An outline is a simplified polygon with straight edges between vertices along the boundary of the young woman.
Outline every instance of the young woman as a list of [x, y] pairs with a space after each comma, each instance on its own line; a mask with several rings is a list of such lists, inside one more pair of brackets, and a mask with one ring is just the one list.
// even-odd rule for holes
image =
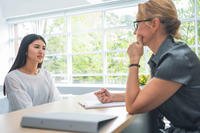
[[[111, 93], [106, 89], [104, 88], [95, 93], [101, 102], [124, 101], [125, 99], [127, 111], [132, 114], [139, 113], [148, 112], [150, 111], [153, 116], [152, 123], [157, 123], [157, 128], [163, 127], [160, 116], [165, 116], [171, 123], [171, 127], [167, 129], [163, 130], [163, 132], [176, 133], [200, 133], [200, 61], [193, 51], [183, 42], [176, 42], [174, 38], [179, 38], [178, 30], [181, 22], [178, 19], [177, 12], [172, 0], [150, 0], [138, 5], [137, 19], [135, 22], [135, 31], [134, 33], [137, 37], [137, 42], [132, 43], [127, 50], [130, 62], [128, 80], [127, 78], [126, 92], [123, 94], [117, 94]], [[148, 63], [151, 70], [151, 80], [141, 90], [138, 81], [138, 72], [140, 59], [143, 54], [143, 47], [148, 46], [153, 53]]]
[[42, 36], [34, 34], [30, 34], [26, 36], [25, 36], [21, 42], [16, 59], [15, 59], [14, 63], [9, 71], [9, 72], [5, 78], [4, 87], [4, 95], [8, 94], [7, 95], [7, 96], [9, 103], [9, 111], [13, 111], [25, 108], [42, 104], [55, 101], [56, 100], [60, 99], [60, 94], [58, 90], [57, 90], [51, 77], [49, 73], [41, 68], [43, 60], [45, 55], [46, 43]]

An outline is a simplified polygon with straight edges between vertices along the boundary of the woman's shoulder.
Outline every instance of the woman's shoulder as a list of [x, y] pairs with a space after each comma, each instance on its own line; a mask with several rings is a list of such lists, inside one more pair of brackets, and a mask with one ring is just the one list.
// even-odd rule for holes
[[[190, 47], [184, 42], [178, 41], [180, 42], [176, 42], [174, 46], [171, 50], [175, 53], [181, 55], [179, 54], [193, 53], [194, 53]], [[175, 52], [176, 51], [178, 52]]]
[[167, 55], [174, 58], [176, 60], [178, 60], [181, 59], [179, 60], [191, 58], [196, 58], [196, 54], [192, 50], [186, 43], [182, 42], [177, 42], [172, 46], [174, 47], [172, 47], [167, 51], [166, 51], [165, 55]]
[[50, 77], [48, 76], [51, 76], [50, 72], [47, 70], [43, 68], [42, 67], [39, 71], [40, 75], [46, 76]]
[[19, 76], [18, 72], [19, 74], [18, 70], [12, 70], [14, 71], [10, 71], [5, 77], [5, 83], [9, 83], [16, 82], [24, 78], [20, 76]]
[[19, 70], [15, 69], [17, 70], [13, 70], [7, 73], [6, 78], [11, 78], [14, 77], [12, 78], [17, 77], [17, 74]]
[[46, 79], [49, 81], [53, 81], [51, 80], [53, 79], [51, 74], [48, 70], [41, 68], [39, 73], [39, 77], [43, 77], [41, 78]]
[[198, 57], [192, 49], [186, 44], [182, 42], [176, 42], [178, 43], [174, 43], [176, 44], [172, 46], [174, 47], [172, 47], [161, 56], [160, 60], [161, 62], [166, 61], [167, 61], [168, 64], [172, 64], [176, 65], [175, 64], [179, 66], [185, 66], [190, 67], [195, 65], [193, 64], [199, 64], [199, 60]]

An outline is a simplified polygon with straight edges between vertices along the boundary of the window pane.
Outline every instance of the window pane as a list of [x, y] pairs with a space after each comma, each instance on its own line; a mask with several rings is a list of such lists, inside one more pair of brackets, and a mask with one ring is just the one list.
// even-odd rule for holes
[[105, 15], [106, 15], [106, 27], [122, 26], [132, 26], [133, 24], [133, 20], [134, 22], [137, 11], [137, 7], [132, 7], [130, 8], [117, 9], [115, 10], [107, 11]]
[[98, 32], [90, 32], [92, 33], [88, 33], [73, 35], [72, 38], [72, 51], [73, 53], [88, 52], [100, 51], [102, 48], [102, 34]]
[[184, 41], [189, 45], [194, 45], [195, 43], [195, 31], [194, 22], [183, 22], [181, 25], [180, 32], [182, 36], [182, 40]]
[[144, 49], [144, 54], [141, 58], [140, 60], [140, 64], [139, 73], [141, 74], [145, 74], [149, 73], [149, 67], [148, 62], [152, 54], [152, 53], [146, 46]]
[[124, 29], [117, 29], [115, 30], [109, 30], [106, 34], [106, 38], [107, 42], [106, 40], [107, 48], [110, 50], [125, 49], [127, 49], [130, 43], [133, 42], [133, 32], [132, 30]]
[[103, 77], [101, 76], [74, 76], [73, 79], [73, 83], [84, 84], [102, 84], [103, 82]]
[[32, 22], [27, 22], [19, 23], [14, 25], [14, 34], [15, 38], [22, 38], [26, 35], [32, 33], [36, 33], [37, 29], [36, 31], [36, 24], [33, 20]]
[[46, 19], [39, 21], [40, 27], [39, 32], [42, 34], [55, 34], [62, 33], [66, 33], [66, 22], [64, 17], [60, 17], [56, 18], [52, 18]]
[[57, 75], [59, 74], [55, 75], [52, 75], [52, 77], [53, 77], [55, 82], [58, 84], [66, 84], [70, 81], [67, 80], [67, 75], [61, 74], [63, 75]]
[[[11, 49], [12, 53], [12, 56], [16, 56], [18, 52], [19, 46], [20, 48], [21, 39], [17, 39], [17, 37], [15, 40], [11, 41], [10, 45], [12, 50]], [[13, 48], [13, 46], [14, 46], [14, 47]]]
[[197, 26], [198, 30], [198, 44], [200, 47], [200, 22], [199, 20], [197, 25], [199, 26]]
[[73, 74], [78, 74], [93, 73], [102, 73], [102, 55], [100, 54], [90, 54], [86, 55], [74, 55], [72, 59], [72, 62]]
[[178, 13], [179, 18], [189, 18], [194, 17], [194, 8], [195, 4], [194, 6], [194, 0], [174, 0], [174, 2], [176, 6]]
[[191, 47], [192, 51], [194, 51], [199, 58], [200, 60], [200, 48], [198, 46], [197, 48], [193, 47], [192, 49]]
[[[116, 84], [125, 84], [127, 79], [129, 60], [126, 51], [131, 42], [136, 41], [135, 36], [133, 36], [133, 24], [137, 11], [137, 6], [132, 7], [117, 9], [108, 9], [97, 12], [87, 13], [76, 15], [71, 14], [70, 18], [65, 15], [58, 17], [20, 23], [14, 24], [12, 26], [12, 30], [13, 32], [9, 41], [13, 53], [8, 55], [13, 62], [13, 60], [18, 49], [22, 38], [27, 34], [32, 33], [42, 34], [47, 42], [46, 56], [43, 67], [47, 68], [52, 74], [55, 79], [56, 83], [86, 83], [90, 84], [97, 83], [101, 83]], [[179, 18], [184, 21], [181, 25], [180, 32], [182, 35], [182, 40], [192, 47], [192, 48], [198, 55], [200, 57], [200, 6], [200, 0], [174, 0], [175, 3], [178, 10]], [[147, 63], [147, 62], [151, 55], [150, 51], [144, 50], [144, 55], [140, 61], [140, 74], [147, 74], [149, 69]], [[195, 26], [194, 1], [197, 1], [198, 39], [198, 47], [196, 47], [195, 40]], [[106, 63], [106, 71], [103, 70], [103, 63]], [[103, 53], [107, 53], [104, 61]], [[68, 64], [67, 60], [72, 58], [72, 60]], [[72, 69], [72, 74], [67, 72]], [[71, 66], [67, 70], [67, 65]], [[66, 51], [73, 52], [71, 53], [66, 53]], [[103, 48], [105, 44], [107, 48]], [[184, 22], [189, 21], [191, 22]]]
[[193, 47], [191, 48], [193, 52], [194, 51], [195, 53], [196, 49], [195, 51], [196, 48]]
[[59, 35], [55, 36], [52, 36], [46, 37], [47, 43], [46, 49], [47, 47], [46, 54], [48, 54], [63, 53], [67, 50], [66, 49], [67, 44], [66, 37], [65, 35]]
[[[16, 40], [11, 40], [9, 44], [9, 46], [8, 44], [5, 48], [7, 49], [6, 52], [7, 50], [10, 51], [8, 55], [9, 59], [8, 58], [8, 63], [9, 65], [13, 64], [14, 61], [16, 57], [18, 50], [20, 41]], [[10, 65], [9, 67], [11, 67]]]
[[108, 68], [108, 73], [127, 73], [128, 70], [127, 67], [129, 63], [128, 62], [128, 57], [126, 53], [127, 52], [121, 52], [119, 53], [107, 53], [108, 62], [108, 66], [107, 70]]
[[107, 83], [110, 84], [126, 84], [127, 78], [127, 76], [108, 76], [107, 79]]
[[45, 60], [43, 64], [43, 67], [49, 71], [55, 74], [67, 74], [67, 59], [65, 55], [59, 55], [61, 56], [56, 55], [58, 56], [47, 56], [46, 55]]
[[94, 29], [99, 29], [101, 27], [102, 23], [102, 17], [101, 12], [95, 12], [93, 13], [84, 14], [73, 16], [72, 15], [71, 19], [72, 32], [76, 32], [80, 31], [78, 32]]
[[200, 48], [198, 48], [198, 54], [197, 55], [199, 58], [200, 60]]
[[197, 0], [197, 9], [198, 15], [200, 18], [200, 0]]

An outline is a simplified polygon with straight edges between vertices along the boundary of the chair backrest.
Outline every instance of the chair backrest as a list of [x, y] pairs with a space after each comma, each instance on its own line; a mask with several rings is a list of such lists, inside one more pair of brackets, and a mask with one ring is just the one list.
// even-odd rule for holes
[[124, 133], [155, 133], [152, 127], [150, 114], [148, 113], [142, 113], [144, 114], [139, 114], [135, 115], [135, 118], [134, 118], [132, 123], [126, 128], [121, 132]]
[[9, 111], [9, 107], [7, 98], [5, 97], [1, 98], [0, 99], [0, 114], [5, 113], [7, 113]]

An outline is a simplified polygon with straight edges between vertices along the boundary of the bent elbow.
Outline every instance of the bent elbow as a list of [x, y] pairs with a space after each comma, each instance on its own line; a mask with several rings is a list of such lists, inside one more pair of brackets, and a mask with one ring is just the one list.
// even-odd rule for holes
[[126, 107], [126, 111], [130, 114], [134, 114], [134, 111], [131, 107], [127, 106]]
[[140, 108], [139, 110], [135, 105], [134, 107], [129, 105], [130, 106], [126, 105], [126, 111], [130, 114], [137, 114], [146, 112], [148, 112]]

